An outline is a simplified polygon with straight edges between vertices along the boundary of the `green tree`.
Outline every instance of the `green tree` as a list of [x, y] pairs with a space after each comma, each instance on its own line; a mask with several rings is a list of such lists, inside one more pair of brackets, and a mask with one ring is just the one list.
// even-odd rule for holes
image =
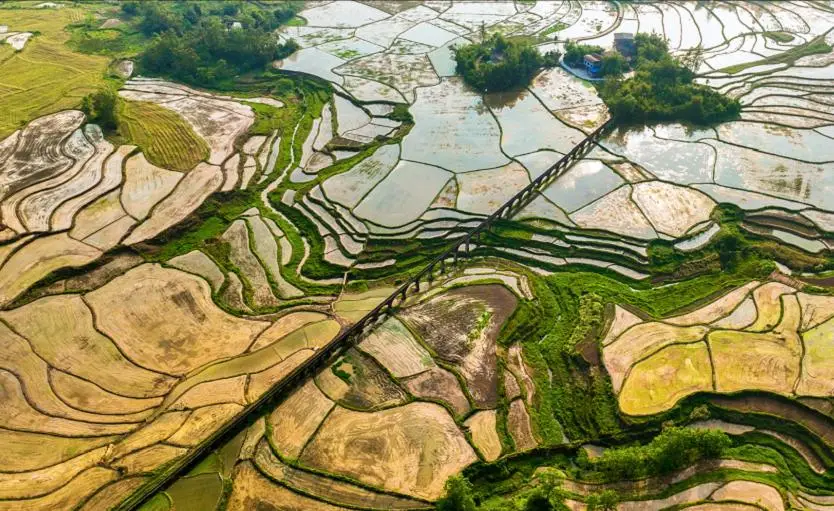
[[497, 91], [510, 89], [522, 85], [526, 85], [537, 71], [543, 67], [557, 65], [560, 56], [555, 52], [543, 57], [530, 43], [509, 40], [496, 33], [481, 42], [454, 48], [457, 73], [463, 76], [464, 80], [478, 90]]
[[97, 124], [105, 131], [110, 131], [115, 130], [117, 126], [116, 117], [116, 110], [117, 94], [111, 89], [105, 88], [84, 97], [82, 101], [81, 109], [87, 115], [88, 121]]
[[636, 56], [638, 60], [657, 61], [661, 60], [669, 54], [668, 42], [662, 36], [655, 34], [638, 33], [634, 38], [635, 46], [637, 51]]
[[573, 67], [579, 67], [583, 65], [584, 56], [590, 54], [600, 54], [604, 51], [602, 47], [594, 45], [584, 45], [578, 44], [572, 41], [566, 41], [565, 46], [565, 50], [564, 61], [566, 65]]
[[720, 262], [722, 269], [731, 270], [737, 265], [738, 258], [741, 242], [737, 236], [730, 234], [721, 236], [716, 242], [715, 246], [718, 252]]
[[145, 2], [141, 4], [141, 14], [142, 18], [139, 24], [139, 30], [148, 36], [162, 33], [171, 30], [177, 31], [183, 26], [183, 19], [172, 10], [162, 3], [154, 2]]
[[602, 56], [600, 74], [603, 76], [612, 76], [617, 77], [622, 75], [629, 70], [629, 65], [627, 59], [619, 53], [611, 51], [613, 52], [607, 52]]
[[437, 511], [474, 511], [476, 508], [473, 497], [471, 484], [464, 476], [457, 475], [449, 478], [446, 483], [445, 487], [446, 491], [445, 496], [437, 502], [436, 507]]
[[606, 475], [611, 479], [630, 479], [666, 473], [686, 467], [702, 459], [716, 458], [731, 445], [730, 437], [718, 430], [699, 430], [675, 427], [665, 429], [648, 444], [609, 449], [598, 458], [591, 461], [592, 468]]
[[654, 121], [687, 121], [697, 124], [707, 124], [737, 117], [742, 109], [739, 101], [722, 95], [709, 87], [694, 83], [695, 73], [686, 65], [695, 66], [691, 61], [687, 65], [669, 55], [666, 41], [658, 35], [638, 34], [635, 38], [637, 53], [634, 76], [627, 80], [614, 80], [605, 82], [598, 90], [612, 115], [619, 123], [636, 124]]
[[524, 511], [552, 511], [554, 508], [549, 499], [542, 491], [536, 491], [528, 497], [524, 507]]
[[[213, 3], [201, 5], [196, 3], [176, 4], [149, 2], [141, 6], [139, 28], [148, 35], [156, 34], [153, 40], [139, 56], [137, 60], [140, 71], [144, 73], [167, 76], [184, 82], [207, 86], [213, 86], [239, 75], [263, 69], [274, 60], [285, 58], [297, 50], [299, 46], [292, 40], [280, 44], [272, 30], [293, 17], [300, 4], [296, 2], [277, 4], [276, 8], [270, 11], [245, 3], [235, 2]], [[226, 24], [230, 19], [238, 19], [242, 25], [242, 29], [228, 30]], [[234, 18], [227, 14], [233, 12]]]

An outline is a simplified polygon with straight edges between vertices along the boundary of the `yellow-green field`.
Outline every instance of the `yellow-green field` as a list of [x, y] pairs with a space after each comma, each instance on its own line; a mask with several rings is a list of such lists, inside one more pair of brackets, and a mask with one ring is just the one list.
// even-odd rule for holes
[[30, 120], [54, 112], [78, 106], [82, 97], [105, 84], [105, 73], [110, 59], [106, 57], [87, 55], [74, 52], [65, 44], [71, 34], [64, 29], [69, 24], [80, 21], [93, 10], [93, 6], [75, 7], [66, 6], [60, 9], [42, 9], [12, 8], [0, 5], [0, 18], [10, 31], [26, 31], [37, 33], [27, 43], [22, 51], [16, 52], [6, 45], [0, 46], [0, 139], [5, 137]]
[[209, 149], [205, 141], [197, 135], [184, 119], [172, 111], [149, 102], [120, 101], [118, 114], [119, 130], [127, 142], [138, 145], [152, 164], [169, 169], [183, 171], [191, 170], [199, 161], [208, 159]]

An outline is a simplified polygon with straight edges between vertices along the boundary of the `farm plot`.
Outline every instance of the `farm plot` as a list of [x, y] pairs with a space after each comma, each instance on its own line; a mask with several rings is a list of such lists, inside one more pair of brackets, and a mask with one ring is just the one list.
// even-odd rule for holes
[[388, 374], [371, 358], [356, 350], [350, 350], [332, 365], [319, 373], [315, 380], [320, 389], [330, 398], [339, 404], [355, 410], [369, 411], [403, 404], [406, 400], [406, 394]]
[[[135, 477], [151, 473], [168, 462], [178, 458], [228, 420], [338, 331], [338, 325], [321, 314], [296, 313], [273, 323], [240, 319], [223, 312], [213, 304], [208, 283], [199, 276], [144, 263], [90, 293], [53, 295], [1, 313], [0, 339], [5, 347], [0, 362], [0, 385], [12, 414], [2, 421], [16, 459], [4, 460], [4, 468], [22, 473], [19, 478], [0, 483], [0, 499], [38, 497], [27, 502], [27, 509], [70, 508], [107, 484], [108, 501], [119, 501], [139, 485]], [[48, 470], [48, 484], [33, 487], [30, 480], [45, 477]], [[172, 490], [171, 497], [176, 501], [183, 499]]]
[[148, 160], [155, 165], [165, 168], [184, 172], [190, 170], [199, 162], [207, 159], [209, 155], [209, 148], [205, 140], [199, 137], [185, 120], [175, 112], [151, 102], [141, 101], [122, 101], [120, 105], [118, 116], [120, 132], [130, 141], [141, 148]]
[[447, 79], [433, 87], [422, 88], [417, 91], [416, 100], [411, 109], [416, 125], [402, 143], [402, 158], [438, 166], [454, 172], [459, 172], [498, 167], [509, 162], [500, 151], [501, 135], [499, 127], [494, 119], [483, 107], [481, 97], [466, 89], [461, 79]]
[[438, 405], [427, 403], [413, 403], [398, 408], [372, 413], [356, 412], [338, 407], [330, 414], [302, 454], [301, 460], [308, 465], [351, 477], [365, 483], [400, 493], [431, 499], [437, 499], [442, 493], [445, 480], [476, 459], [475, 453], [446, 411]]
[[622, 411], [630, 415], [651, 415], [670, 409], [682, 398], [697, 392], [733, 393], [745, 390], [757, 390], [789, 396], [820, 396], [831, 390], [830, 372], [831, 358], [821, 348], [820, 340], [830, 335], [831, 319], [802, 332], [803, 316], [807, 322], [813, 317], [828, 318], [832, 302], [825, 297], [802, 294], [797, 297], [796, 290], [782, 284], [751, 282], [692, 312], [662, 321], [688, 326], [673, 326], [665, 323], [629, 321], [625, 330], [615, 322], [603, 348], [603, 357]]
[[475, 286], [450, 291], [407, 310], [402, 317], [440, 358], [453, 365], [459, 370], [476, 405], [483, 408], [495, 407], [497, 400], [497, 358], [495, 345], [500, 328], [516, 307], [517, 299], [510, 291], [499, 285]]
[[[119, 94], [123, 99], [153, 103], [183, 118], [208, 147], [208, 163], [219, 165], [234, 153], [234, 141], [246, 132], [254, 121], [254, 114], [251, 108], [243, 103], [195, 91], [186, 87], [159, 80], [132, 80], [125, 83]], [[185, 129], [180, 125], [176, 128], [166, 128], [180, 134], [153, 138], [163, 140], [170, 139], [170, 144], [175, 144], [175, 140], [193, 140], [192, 136], [183, 134]], [[162, 126], [170, 125], [172, 121], [159, 124], [142, 118], [145, 126], [149, 124], [162, 131]], [[204, 158], [205, 147], [200, 147], [191, 154]], [[190, 141], [187, 147], [194, 147], [194, 143]]]
[[[104, 252], [121, 244], [134, 244], [154, 237], [185, 218], [222, 184], [223, 174], [217, 166], [199, 163], [185, 175], [150, 163], [145, 153], [137, 153], [137, 146], [124, 145], [115, 150], [95, 125], [87, 125], [78, 130], [85, 117], [80, 111], [68, 110], [37, 119], [3, 142], [3, 159], [0, 163], [0, 210], [7, 240], [27, 232], [45, 232], [70, 229], [69, 235], [62, 233], [33, 240], [19, 239], [19, 243], [30, 241], [0, 268], [0, 277], [9, 279], [4, 300], [9, 301], [50, 273], [63, 268], [88, 264], [96, 259]], [[144, 126], [149, 123], [157, 125], [155, 115], [162, 115], [180, 129], [190, 131], [193, 140], [207, 150], [200, 158], [208, 157], [207, 146], [176, 113], [150, 103], [136, 103], [144, 108], [137, 114]], [[172, 96], [183, 98], [187, 93], [173, 84], [164, 86], [155, 81], [142, 81], [146, 88], [175, 91]], [[146, 134], [153, 143], [167, 139], [150, 130]], [[178, 147], [171, 150], [179, 157], [189, 152]], [[147, 150], [152, 154], [156, 149], [148, 145]]]
[[40, 9], [22, 8], [11, 5], [2, 5], [0, 9], [0, 17], [4, 26], [8, 26], [11, 31], [38, 33], [26, 42], [21, 51], [12, 51], [11, 47], [0, 41], [0, 48], [10, 48], [8, 55], [1, 49], [0, 76], [0, 109], [4, 114], [0, 122], [0, 139], [4, 138], [25, 123], [48, 114], [77, 107], [83, 96], [105, 85], [104, 75], [108, 65], [109, 58], [78, 53], [65, 44], [70, 39], [70, 32], [64, 28], [92, 11], [92, 6], [73, 6], [63, 9]]

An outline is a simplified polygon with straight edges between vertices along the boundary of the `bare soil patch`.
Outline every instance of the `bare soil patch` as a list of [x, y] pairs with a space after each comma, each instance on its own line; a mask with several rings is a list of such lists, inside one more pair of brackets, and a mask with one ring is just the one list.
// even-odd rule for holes
[[401, 407], [372, 413], [356, 412], [341, 408], [334, 410], [305, 450], [301, 459], [305, 464], [351, 477], [366, 483], [400, 493], [432, 500], [439, 498], [447, 478], [478, 459], [474, 452], [448, 413], [438, 405], [427, 403], [412, 403]]
[[427, 504], [408, 499], [371, 491], [352, 484], [331, 479], [304, 471], [287, 465], [280, 461], [269, 448], [268, 442], [262, 441], [258, 447], [255, 459], [255, 464], [270, 477], [290, 487], [305, 493], [316, 496], [330, 502], [366, 509], [376, 509], [383, 510], [425, 508]]
[[122, 469], [129, 475], [151, 472], [168, 462], [186, 454], [189, 449], [163, 444], [156, 444], [130, 454], [113, 463], [114, 467]]
[[212, 361], [242, 353], [268, 324], [263, 322], [244, 320], [225, 313], [214, 304], [208, 284], [200, 278], [177, 270], [167, 269], [155, 264], [146, 264], [133, 269], [99, 289], [86, 295], [86, 300], [96, 313], [97, 325], [106, 333], [134, 360], [145, 366], [171, 374], [183, 374]]
[[153, 238], [167, 229], [183, 220], [201, 205], [205, 199], [219, 188], [223, 181], [223, 174], [218, 166], [201, 163], [183, 177], [169, 195], [156, 204], [149, 218], [137, 227], [124, 241], [124, 245], [130, 245]]
[[766, 509], [770, 511], [781, 511], [786, 509], [780, 493], [777, 489], [765, 484], [751, 481], [731, 481], [713, 493], [711, 499], [717, 501], [724, 501], [722, 500], [747, 502]]
[[502, 449], [501, 443], [496, 430], [496, 410], [484, 410], [474, 414], [464, 422], [464, 426], [468, 428], [472, 438], [472, 442], [487, 462], [496, 460], [500, 456]]
[[185, 422], [177, 431], [177, 432], [166, 440], [168, 443], [179, 446], [193, 446], [197, 445], [208, 437], [213, 432], [243, 409], [243, 407], [237, 404], [227, 403], [207, 406], [194, 410]]
[[397, 318], [390, 318], [373, 330], [357, 347], [372, 356], [397, 378], [408, 377], [434, 367], [435, 364], [431, 356], [419, 343], [405, 326]]
[[407, 309], [401, 315], [434, 351], [443, 359], [457, 367], [464, 378], [477, 407], [493, 408], [497, 402], [497, 367], [496, 343], [500, 329], [517, 306], [517, 297], [501, 285], [474, 285], [449, 291], [426, 302]]
[[507, 420], [507, 426], [515, 444], [516, 450], [521, 451], [529, 450], [536, 447], [538, 444], [532, 431], [531, 420], [524, 403], [523, 400], [517, 399], [510, 404]]
[[155, 205], [173, 190], [182, 177], [182, 173], [169, 170], [153, 165], [146, 160], [144, 154], [140, 153], [127, 160], [124, 171], [125, 177], [121, 192], [121, 201], [127, 213], [139, 221], [146, 218], [151, 209]]
[[784, 420], [797, 423], [803, 426], [825, 442], [830, 447], [834, 447], [834, 425], [822, 415], [800, 405], [791, 403], [781, 399], [760, 395], [753, 396], [745, 395], [743, 396], [715, 396], [710, 398], [711, 403], [721, 407], [745, 413], [763, 413], [781, 418]]
[[665, 322], [680, 326], [702, 325], [711, 323], [727, 316], [736, 308], [759, 283], [754, 281], [743, 286], [733, 290], [723, 296], [692, 312], [682, 315], [669, 318], [664, 320]]
[[208, 281], [215, 292], [219, 290], [224, 281], [224, 275], [215, 262], [202, 252], [198, 250], [195, 250], [171, 259], [166, 264], [181, 270], [198, 275], [204, 278]]
[[250, 237], [244, 221], [239, 219], [234, 221], [222, 236], [222, 240], [229, 244], [230, 250], [229, 258], [232, 263], [240, 269], [251, 287], [253, 306], [260, 307], [273, 307], [280, 304], [273, 293], [264, 269], [250, 248]]
[[439, 367], [435, 367], [404, 380], [406, 387], [415, 397], [441, 401], [449, 405], [458, 417], [464, 415], [470, 410], [470, 404], [457, 379], [452, 373]]
[[405, 403], [407, 395], [373, 359], [359, 351], [351, 348], [344, 356], [339, 358], [333, 365], [323, 370], [317, 375], [316, 380], [322, 390], [327, 394], [329, 398], [348, 408], [363, 410], [370, 410], [393, 406]]
[[83, 113], [76, 110], [68, 110], [38, 118], [32, 121], [20, 132], [16, 149], [0, 164], [0, 198], [4, 198], [35, 183], [48, 179], [66, 170], [73, 162], [61, 152], [62, 142], [81, 125], [84, 119]]
[[102, 488], [80, 508], [80, 511], [109, 511], [114, 508], [132, 493], [146, 482], [146, 478], [142, 477], [132, 477], [118, 480]]
[[174, 383], [173, 379], [137, 366], [125, 357], [111, 340], [99, 333], [94, 326], [94, 317], [79, 295], [59, 295], [41, 299], [19, 308], [1, 313], [0, 317], [30, 342], [33, 350], [53, 367], [88, 380], [111, 392], [129, 397], [144, 398], [160, 396], [169, 390]]
[[70, 238], [67, 233], [63, 232], [38, 238], [25, 245], [12, 255], [0, 269], [0, 305], [6, 305], [34, 284], [50, 273], [60, 268], [82, 266], [96, 260], [102, 253], [93, 247]]
[[65, 372], [50, 368], [49, 381], [56, 394], [64, 401], [75, 408], [92, 413], [105, 414], [128, 414], [149, 412], [162, 402], [162, 398], [130, 398], [111, 393], [96, 385]]
[[272, 441], [282, 456], [297, 458], [310, 437], [316, 430], [335, 404], [321, 392], [313, 381], [308, 381], [275, 409], [270, 416], [268, 420], [272, 428]]
[[709, 330], [705, 327], [701, 326], [679, 327], [662, 323], [653, 322], [640, 324], [629, 329], [616, 340], [604, 348], [603, 357], [605, 366], [612, 380], [612, 384], [615, 392], [619, 392], [623, 384], [624, 379], [629, 370], [635, 363], [648, 355], [655, 353], [667, 346], [678, 343], [690, 343], [702, 339]]
[[283, 510], [304, 511], [338, 511], [346, 509], [303, 496], [284, 487], [273, 483], [259, 473], [250, 462], [244, 462], [237, 466], [234, 473], [232, 492], [228, 502], [228, 511], [279, 511]]
[[100, 467], [93, 467], [83, 472], [67, 484], [54, 492], [41, 497], [27, 500], [9, 501], [0, 501], [0, 511], [18, 511], [22, 509], [29, 511], [53, 511], [57, 509], [73, 509], [76, 504], [108, 483], [118, 479], [119, 475], [116, 471]]

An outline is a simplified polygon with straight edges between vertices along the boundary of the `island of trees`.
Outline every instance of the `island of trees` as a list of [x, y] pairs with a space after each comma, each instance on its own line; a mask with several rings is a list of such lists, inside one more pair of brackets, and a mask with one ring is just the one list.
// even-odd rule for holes
[[600, 95], [616, 121], [623, 124], [634, 124], [658, 121], [679, 121], [697, 124], [710, 124], [735, 118], [740, 114], [741, 106], [738, 100], [723, 95], [707, 86], [694, 83], [695, 72], [699, 64], [699, 57], [696, 52], [678, 59], [670, 55], [667, 42], [660, 36], [653, 34], [637, 34], [635, 38], [636, 55], [631, 66], [634, 72], [630, 78], [624, 79], [623, 66], [619, 59], [609, 58], [607, 68], [605, 55], [602, 64], [602, 74], [606, 76], [600, 90]]
[[497, 33], [484, 37], [481, 42], [454, 48], [457, 73], [463, 77], [466, 82], [478, 90], [491, 92], [508, 90], [528, 84], [534, 75], [543, 67], [553, 67], [558, 65], [561, 55], [557, 52], [550, 52], [542, 55], [529, 41], [508, 39]]
[[151, 75], [164, 76], [195, 85], [211, 87], [245, 73], [263, 70], [270, 62], [287, 57], [298, 49], [297, 44], [292, 39], [280, 45], [273, 31], [293, 19], [299, 6], [297, 2], [276, 3], [272, 9], [236, 2], [202, 4], [198, 3], [128, 2], [122, 5], [123, 12], [138, 28], [143, 35], [152, 39], [137, 58], [140, 71]]

